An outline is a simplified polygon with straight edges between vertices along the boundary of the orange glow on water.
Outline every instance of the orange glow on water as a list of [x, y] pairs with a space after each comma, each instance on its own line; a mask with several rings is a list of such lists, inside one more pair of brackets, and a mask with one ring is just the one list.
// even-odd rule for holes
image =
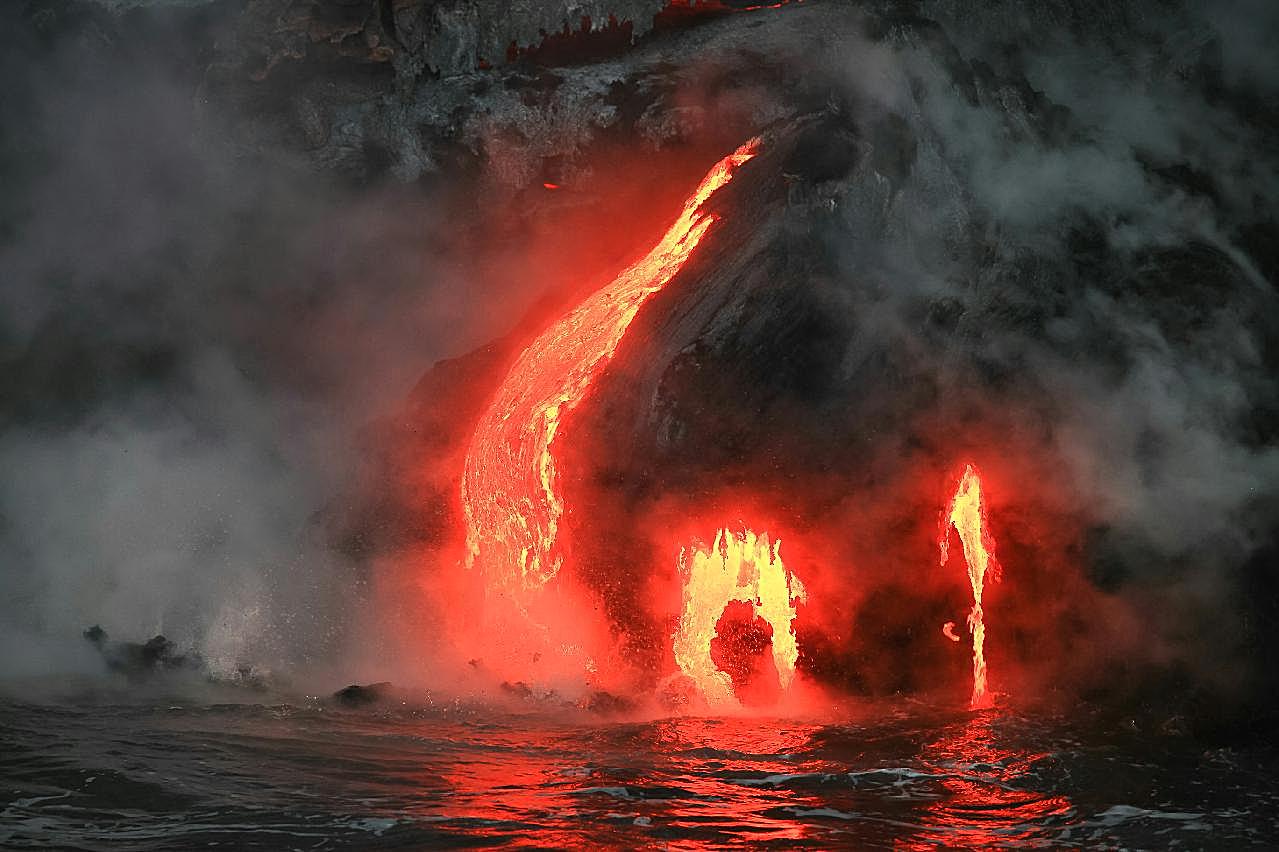
[[709, 552], [698, 548], [680, 553], [681, 571], [688, 577], [683, 590], [683, 607], [674, 639], [673, 649], [678, 666], [694, 683], [710, 706], [737, 705], [737, 699], [731, 677], [718, 668], [712, 658], [712, 642], [716, 637], [717, 625], [727, 606], [734, 602], [747, 603], [772, 629], [771, 649], [779, 683], [783, 690], [789, 689], [794, 679], [798, 650], [793, 624], [796, 614], [795, 603], [804, 601], [806, 594], [800, 579], [785, 568], [780, 553], [781, 541], [770, 543], [767, 534], [758, 536], [749, 529], [739, 536], [721, 528]]
[[[537, 721], [510, 732], [497, 724], [464, 728], [467, 740], [423, 758], [430, 769], [418, 772], [422, 788], [447, 794], [409, 812], [432, 821], [465, 820], [465, 829], [455, 837], [496, 845], [526, 839], [517, 835], [534, 824], [536, 844], [553, 848], [693, 848], [706, 845], [706, 836], [749, 844], [774, 843], [790, 847], [822, 836], [821, 828], [777, 812], [782, 807], [820, 807], [819, 797], [810, 791], [779, 788], [771, 784], [749, 783], [759, 777], [826, 768], [820, 761], [800, 759], [820, 726], [788, 720], [763, 725], [757, 718], [674, 718], [642, 724], [599, 727], [583, 721], [553, 727]], [[667, 831], [677, 832], [684, 840], [664, 836]]]
[[556, 543], [565, 509], [554, 450], [563, 417], [583, 400], [594, 378], [605, 368], [642, 304], [678, 274], [717, 217], [700, 209], [713, 193], [731, 180], [736, 169], [755, 155], [758, 139], [748, 142], [716, 164], [686, 202], [680, 215], [652, 250], [538, 336], [516, 360], [477, 425], [466, 454], [461, 489], [466, 529], [466, 566], [481, 571], [487, 598], [500, 598], [540, 628], [540, 616], [532, 611], [534, 594], [561, 571], [564, 556]]
[[1048, 752], [1022, 751], [1002, 743], [996, 716], [984, 712], [947, 727], [940, 738], [926, 745], [920, 756], [924, 769], [939, 780], [944, 794], [924, 811], [921, 831], [897, 844], [902, 849], [964, 848], [969, 849], [1037, 845], [1039, 827], [1071, 816], [1074, 806], [1067, 796], [1046, 794], [1034, 789], [1026, 775], [1040, 762], [1051, 757]]
[[988, 572], [993, 583], [999, 579], [999, 567], [994, 557], [995, 544], [989, 530], [980, 475], [975, 467], [969, 463], [965, 468], [947, 511], [943, 515], [941, 533], [939, 540], [940, 561], [943, 566], [947, 564], [949, 530], [953, 525], [961, 542], [973, 595], [974, 603], [967, 620], [973, 639], [973, 688], [970, 706], [974, 709], [990, 706], [991, 700], [987, 690], [987, 668], [984, 651], [985, 635], [983, 604], [983, 592], [985, 579]]

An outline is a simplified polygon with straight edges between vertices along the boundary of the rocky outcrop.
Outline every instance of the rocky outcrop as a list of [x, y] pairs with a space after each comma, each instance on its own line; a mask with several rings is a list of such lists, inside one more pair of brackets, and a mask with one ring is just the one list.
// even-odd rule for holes
[[492, 0], [252, 0], [235, 28], [234, 40], [224, 46], [224, 60], [248, 70], [257, 79], [264, 79], [280, 65], [310, 58], [342, 58], [367, 63], [390, 63], [400, 75], [412, 78], [424, 75], [450, 77], [504, 62], [509, 54], [538, 45], [550, 35], [573, 32], [585, 34], [625, 22], [633, 39], [651, 30], [654, 17], [663, 7], [661, 0], [581, 0], [553, 2]]
[[[746, 28], [727, 18], [714, 19], [704, 26], [672, 32], [603, 61], [550, 67], [524, 61], [480, 70], [475, 40], [488, 24], [477, 23], [478, 5], [465, 12], [467, 24], [453, 27], [453, 6], [414, 7], [430, 21], [392, 27], [369, 10], [349, 19], [361, 30], [337, 29], [321, 46], [305, 31], [276, 24], [268, 6], [252, 6], [236, 26], [236, 37], [220, 45], [206, 82], [206, 91], [243, 120], [237, 136], [250, 145], [298, 148], [323, 169], [362, 178], [390, 176], [403, 182], [470, 168], [490, 186], [514, 189], [542, 182], [542, 164], [554, 159], [566, 178], [582, 165], [586, 149], [603, 137], [628, 138], [653, 147], [677, 143], [709, 126], [751, 130], [787, 111], [752, 82], [799, 54], [792, 35], [797, 20], [805, 30], [824, 20], [838, 32], [850, 32], [856, 22], [838, 9], [786, 8], [776, 14], [746, 16], [754, 26]], [[389, 43], [387, 32], [403, 33], [408, 27], [425, 39], [411, 49]]]
[[160, 634], [143, 643], [110, 640], [105, 630], [98, 624], [83, 632], [84, 638], [101, 654], [105, 663], [110, 671], [123, 675], [131, 681], [142, 681], [166, 672], [204, 672], [204, 662], [198, 655], [180, 652], [174, 643]]

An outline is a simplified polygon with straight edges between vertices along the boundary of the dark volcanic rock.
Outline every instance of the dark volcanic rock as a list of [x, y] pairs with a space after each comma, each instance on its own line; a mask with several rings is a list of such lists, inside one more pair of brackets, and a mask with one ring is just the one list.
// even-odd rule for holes
[[101, 626], [95, 625], [84, 632], [84, 638], [98, 650], [111, 671], [123, 674], [131, 680], [144, 680], [160, 673], [178, 671], [201, 672], [205, 669], [203, 661], [198, 655], [180, 653], [174, 644], [163, 636], [158, 635], [144, 643], [111, 641]]
[[238, 22], [235, 42], [226, 48], [226, 58], [258, 79], [267, 78], [280, 64], [319, 59], [347, 59], [361, 63], [393, 63], [397, 74], [411, 77], [423, 74], [454, 76], [504, 62], [510, 53], [540, 44], [550, 34], [604, 28], [611, 20], [629, 22], [634, 38], [650, 31], [654, 16], [662, 7], [662, 0], [588, 0], [584, 2], [542, 2], [538, 0], [398, 0], [320, 0], [304, 4], [289, 0], [254, 0]]
[[352, 684], [335, 692], [332, 697], [337, 703], [349, 708], [365, 707], [386, 702], [392, 697], [393, 687], [390, 682], [379, 682], [367, 685]]
[[579, 706], [593, 713], [609, 716], [626, 714], [636, 709], [635, 701], [604, 691], [595, 691], [586, 698], [579, 702]]

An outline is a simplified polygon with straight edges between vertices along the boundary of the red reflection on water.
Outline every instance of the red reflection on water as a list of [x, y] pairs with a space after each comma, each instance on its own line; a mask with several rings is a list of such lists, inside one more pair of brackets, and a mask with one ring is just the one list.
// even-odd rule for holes
[[665, 756], [661, 761], [666, 781], [694, 794], [663, 809], [662, 822], [687, 833], [698, 832], [706, 842], [745, 841], [752, 843], [799, 841], [821, 836], [820, 830], [797, 819], [788, 809], [815, 807], [814, 794], [778, 786], [770, 780], [817, 771], [828, 768], [806, 755], [817, 725], [757, 718], [726, 717], [722, 718], [673, 718], [652, 725], [652, 751]]
[[[528, 718], [484, 724], [434, 726], [417, 751], [417, 793], [405, 802], [401, 780], [393, 780], [383, 800], [386, 814], [407, 819], [443, 837], [479, 844], [530, 843], [549, 848], [662, 846], [666, 848], [772, 844], [916, 849], [1051, 846], [1055, 829], [1074, 815], [1070, 799], [1026, 789], [1035, 767], [1050, 752], [1016, 749], [1017, 733], [1000, 730], [1004, 718], [994, 711], [942, 724], [937, 737], [915, 753], [912, 730], [890, 720], [886, 726], [836, 726], [760, 718], [677, 718], [648, 722], [593, 725]], [[384, 760], [389, 777], [408, 761]]]
[[806, 825], [788, 810], [819, 807], [815, 793], [778, 787], [770, 778], [814, 771], [819, 764], [802, 756], [817, 726], [746, 718], [679, 718], [644, 724], [574, 729], [533, 726], [523, 732], [484, 730], [432, 768], [444, 778], [448, 793], [433, 796], [424, 818], [469, 838], [498, 842], [535, 829], [534, 842], [540, 847], [557, 848], [630, 846], [651, 843], [653, 830], [674, 832], [664, 844], [669, 848], [722, 842], [791, 843], [821, 837], [821, 826]]
[[934, 849], [938, 847], [987, 848], [994, 846], [1051, 846], [1042, 829], [1074, 813], [1070, 798], [1020, 788], [1017, 783], [1035, 763], [1050, 756], [1048, 752], [1017, 751], [1003, 746], [993, 724], [999, 719], [998, 711], [983, 711], [946, 730], [940, 738], [927, 745], [919, 757], [924, 766], [935, 773], [947, 795], [926, 808], [922, 816], [923, 831], [897, 844], [901, 849]]
[[624, 801], [600, 808], [588, 797], [571, 795], [573, 790], [591, 786], [592, 769], [565, 759], [571, 747], [563, 734], [536, 724], [527, 730], [502, 730], [483, 725], [454, 739], [457, 748], [434, 767], [443, 776], [448, 790], [443, 796], [431, 797], [430, 819], [443, 825], [449, 833], [468, 838], [467, 843], [533, 842], [541, 848], [576, 848], [588, 843], [605, 847], [623, 846], [634, 842], [637, 813], [628, 812]]

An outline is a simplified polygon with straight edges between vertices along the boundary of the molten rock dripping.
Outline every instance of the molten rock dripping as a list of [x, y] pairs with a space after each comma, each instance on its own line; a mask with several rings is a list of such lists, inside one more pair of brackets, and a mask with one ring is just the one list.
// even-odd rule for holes
[[985, 632], [982, 607], [984, 580], [989, 569], [992, 582], [999, 579], [999, 567], [994, 557], [994, 541], [989, 531], [980, 477], [975, 467], [969, 463], [965, 469], [947, 512], [943, 514], [941, 534], [939, 540], [941, 565], [947, 564], [949, 528], [954, 526], [962, 545], [974, 598], [974, 604], [968, 617], [968, 625], [973, 637], [973, 688], [970, 706], [975, 709], [990, 706], [991, 700], [987, 692], [987, 670], [984, 652]]
[[679, 272], [716, 217], [700, 211], [702, 204], [731, 178], [735, 169], [754, 155], [759, 140], [752, 140], [715, 165], [685, 204], [682, 213], [658, 244], [645, 256], [540, 335], [518, 358], [479, 422], [468, 449], [462, 484], [462, 499], [467, 527], [467, 567], [480, 563], [488, 590], [520, 601], [527, 590], [542, 586], [559, 571], [563, 557], [556, 551], [556, 539], [564, 508], [553, 449], [562, 417], [582, 400], [595, 376], [605, 367], [642, 304]]
[[770, 545], [767, 534], [757, 536], [748, 529], [741, 538], [722, 528], [718, 533], [711, 551], [693, 550], [691, 562], [686, 551], [681, 552], [680, 565], [687, 578], [683, 593], [683, 608], [673, 645], [676, 661], [683, 673], [694, 682], [710, 705], [735, 704], [736, 698], [730, 676], [716, 667], [710, 651], [719, 619], [730, 602], [742, 602], [752, 606], [756, 614], [772, 627], [772, 655], [782, 690], [789, 688], [794, 679], [798, 650], [793, 624], [796, 613], [794, 603], [805, 601], [805, 590], [797, 577], [787, 571], [780, 556], [780, 540]]

